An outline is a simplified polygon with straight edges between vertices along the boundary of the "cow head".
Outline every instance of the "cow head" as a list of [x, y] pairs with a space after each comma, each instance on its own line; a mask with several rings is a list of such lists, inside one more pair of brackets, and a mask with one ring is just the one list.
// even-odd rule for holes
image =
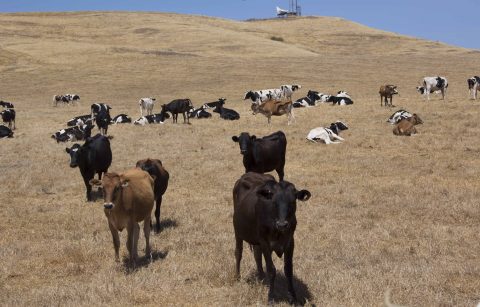
[[311, 197], [311, 193], [307, 190], [298, 191], [292, 183], [285, 181], [278, 182], [271, 180], [258, 187], [256, 193], [260, 200], [265, 201], [271, 204], [270, 211], [269, 213], [274, 223], [273, 227], [280, 232], [286, 232], [296, 221], [295, 215], [296, 209], [296, 200], [305, 201]]
[[71, 159], [70, 163], [70, 167], [73, 168], [77, 167], [79, 162], [79, 157], [81, 154], [81, 153], [83, 150], [80, 144], [74, 144], [71, 148], [67, 148], [65, 149], [68, 154], [69, 154]]
[[407, 119], [414, 125], [423, 124], [423, 120], [415, 113], [409, 118]]
[[247, 91], [249, 92], [246, 92], [244, 96], [244, 100], [251, 99], [252, 101], [256, 101], [258, 98], [258, 94], [252, 91]]
[[142, 125], [142, 126], [146, 124], [148, 122], [145, 116], [142, 117], [134, 121], [134, 125]]
[[386, 89], [390, 92], [389, 93], [393, 95], [398, 94], [397, 87], [398, 86], [392, 85], [386, 85]]
[[128, 188], [129, 184], [129, 179], [125, 178], [122, 174], [112, 173], [105, 173], [101, 181], [97, 179], [91, 179], [88, 183], [92, 186], [102, 187], [104, 199], [104, 208], [109, 210], [113, 209], [120, 199], [124, 189]]
[[419, 93], [423, 95], [424, 93], [425, 95], [425, 87], [423, 86], [417, 86], [416, 89]]
[[235, 142], [239, 143], [241, 154], [244, 155], [247, 153], [251, 146], [254, 140], [256, 140], [256, 136], [254, 135], [250, 136], [249, 133], [245, 132], [243, 132], [239, 135], [241, 136], [232, 136], [232, 140]]
[[311, 99], [317, 101], [315, 100], [320, 100], [321, 98], [319, 94], [319, 92], [315, 91], [309, 90], [307, 94], [307, 97]]
[[149, 158], [145, 159], [137, 161], [136, 166], [137, 168], [141, 168], [143, 170], [147, 172], [152, 176], [154, 176], [157, 166], [157, 162], [161, 167], [162, 165], [162, 164], [161, 160], [157, 159], [152, 159]]
[[476, 77], [472, 77], [472, 78], [467, 79], [467, 83], [468, 83], [469, 90], [472, 90], [477, 82]]
[[293, 84], [292, 87], [292, 91], [295, 91], [300, 89], [301, 87], [301, 85], [297, 84]]

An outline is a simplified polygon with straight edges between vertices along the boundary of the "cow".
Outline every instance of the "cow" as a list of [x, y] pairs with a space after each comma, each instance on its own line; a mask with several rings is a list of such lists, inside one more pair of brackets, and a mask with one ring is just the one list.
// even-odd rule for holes
[[132, 118], [125, 114], [118, 114], [120, 115], [116, 115], [111, 121], [111, 124], [132, 123]]
[[412, 116], [412, 113], [409, 112], [405, 110], [398, 110], [390, 116], [387, 120], [390, 124], [397, 124], [400, 120], [405, 119], [406, 119]]
[[59, 130], [50, 136], [57, 141], [57, 143], [61, 142], [72, 141], [78, 141], [85, 140], [91, 136], [91, 131], [94, 126], [94, 125], [89, 122], [89, 123], [82, 125], [80, 125]]
[[232, 136], [232, 141], [239, 143], [240, 151], [243, 156], [243, 164], [245, 168], [245, 172], [254, 172], [263, 173], [275, 170], [279, 176], [279, 180], [283, 182], [284, 174], [285, 157], [287, 142], [285, 134], [281, 131], [278, 131], [270, 135], [257, 139], [255, 135], [250, 136], [248, 132], [243, 132], [238, 136]]
[[295, 108], [306, 107], [311, 107], [316, 106], [317, 102], [321, 100], [321, 98], [320, 93], [315, 91], [309, 90], [306, 97], [301, 98], [296, 100], [293, 104], [294, 109]]
[[423, 122], [420, 117], [416, 114], [414, 113], [412, 116], [406, 119], [402, 119], [394, 128], [393, 130], [393, 134], [396, 135], [401, 136], [399, 135], [409, 136], [418, 133], [414, 125], [423, 124]]
[[344, 91], [338, 91], [336, 95], [336, 97], [342, 97], [352, 99], [350, 94], [348, 92]]
[[307, 136], [307, 140], [316, 143], [321, 140], [326, 144], [333, 144], [339, 143], [345, 140], [339, 136], [340, 131], [349, 129], [347, 125], [340, 121], [331, 124], [329, 128], [320, 127], [312, 129]]
[[293, 109], [293, 105], [291, 101], [268, 101], [260, 105], [256, 104], [251, 104], [251, 108], [253, 112], [253, 115], [260, 113], [267, 117], [269, 125], [271, 122], [271, 116], [278, 116], [287, 115], [287, 124], [290, 125], [292, 119], [294, 119]]
[[439, 76], [435, 76], [437, 77], [425, 77], [422, 82], [422, 86], [417, 86], [416, 88], [418, 92], [427, 97], [427, 100], [430, 100], [430, 93], [432, 93], [436, 91], [440, 91], [442, 95], [442, 100], [445, 100], [447, 88], [448, 88], [448, 83], [447, 78]]
[[244, 100], [250, 99], [253, 103], [260, 104], [264, 102], [274, 100], [274, 101], [278, 101], [282, 99], [282, 97], [283, 93], [281, 89], [264, 89], [266, 90], [253, 91], [251, 90], [246, 92], [244, 96]]
[[57, 106], [60, 102], [64, 104], [66, 104], [70, 101], [69, 100], [65, 95], [54, 95], [53, 98], [53, 106]]
[[74, 117], [68, 121], [67, 120], [67, 125], [68, 127], [77, 126], [83, 125], [88, 123], [92, 123], [91, 116], [92, 115], [88, 114], [86, 115], [82, 115]]
[[205, 110], [204, 106], [203, 106], [199, 108], [188, 112], [190, 113], [188, 114], [189, 118], [199, 118], [197, 119], [206, 118], [211, 118], [212, 116], [212, 114]]
[[276, 271], [272, 258], [272, 252], [276, 253], [278, 257], [284, 257], [284, 273], [287, 280], [288, 290], [288, 300], [290, 304], [296, 303], [296, 295], [293, 284], [293, 267], [294, 235], [297, 223], [296, 216], [296, 201], [307, 201], [312, 196], [308, 190], [297, 190], [294, 184], [287, 181], [278, 182], [270, 175], [249, 172], [241, 176], [236, 182], [233, 189], [233, 201], [234, 205], [233, 222], [236, 245], [235, 249], [236, 269], [236, 278], [240, 279], [240, 265], [243, 249], [243, 241], [247, 242], [252, 247], [257, 268], [258, 276], [261, 280], [265, 276], [262, 264], [262, 254], [265, 261], [269, 285], [268, 302], [273, 304], [273, 297]]
[[71, 156], [70, 167], [72, 168], [79, 167], [83, 179], [85, 184], [87, 201], [92, 201], [90, 180], [94, 178], [94, 174], [97, 173], [99, 181], [101, 178], [103, 173], [106, 173], [112, 162], [112, 154], [109, 139], [101, 134], [98, 134], [93, 137], [87, 139], [83, 145], [75, 144], [70, 148], [66, 148], [66, 152]]
[[95, 120], [95, 121], [99, 130], [102, 135], [107, 135], [108, 130], [108, 126], [110, 125], [112, 119], [111, 118], [108, 110], [103, 109], [96, 115]]
[[139, 101], [140, 110], [141, 114], [141, 118], [143, 116], [143, 112], [146, 111], [147, 115], [152, 115], [153, 113], [153, 109], [156, 99], [154, 98], [141, 98]]
[[0, 100], [0, 106], [2, 106], [4, 108], [14, 108], [14, 106], [11, 102], [3, 101]]
[[[387, 106], [393, 107], [392, 101], [393, 99], [393, 95], [398, 95], [397, 86], [389, 84], [386, 85], [382, 85], [379, 90], [381, 105], [380, 103], [381, 107], [384, 100], [384, 105]], [[388, 98], [390, 99], [390, 103], [388, 103]]]
[[80, 96], [76, 94], [66, 94], [64, 95], [67, 99], [69, 104], [70, 102], [74, 103], [72, 102], [77, 102], [77, 104], [80, 99]]
[[9, 128], [3, 125], [0, 125], [0, 138], [13, 138], [13, 131]]
[[467, 78], [467, 82], [470, 94], [472, 99], [476, 100], [477, 96], [477, 91], [480, 91], [480, 77], [478, 76], [474, 76], [468, 79]]
[[[8, 123], [8, 127], [13, 130], [15, 130], [15, 122], [16, 114], [15, 109], [7, 109], [0, 112], [0, 114], [4, 123]], [[13, 125], [13, 129], [12, 127]]]
[[349, 105], [353, 104], [353, 103], [352, 99], [348, 97], [334, 96], [333, 95], [328, 98], [327, 102], [332, 102], [332, 105], [338, 104], [339, 105]]
[[155, 229], [156, 233], [160, 233], [160, 218], [162, 199], [163, 194], [166, 192], [168, 185], [169, 178], [169, 174], [167, 170], [163, 167], [162, 162], [158, 159], [151, 159], [147, 158], [142, 160], [137, 161], [136, 167], [141, 169], [149, 173], [154, 179], [154, 184], [155, 206], [156, 206], [155, 211], [156, 224]]
[[299, 90], [300, 88], [301, 90], [301, 85], [297, 84], [292, 84], [290, 85], [282, 85], [281, 84], [280, 89], [282, 93], [282, 99], [284, 99], [288, 101], [290, 101], [292, 100], [292, 96], [294, 92]]
[[139, 234], [139, 222], [143, 221], [143, 230], [146, 242], [145, 249], [145, 254], [147, 259], [151, 260], [151, 249], [149, 240], [150, 234], [151, 211], [154, 205], [154, 179], [146, 172], [138, 168], [134, 168], [121, 173], [106, 173], [102, 180], [92, 179], [89, 181], [89, 185], [102, 187], [104, 197], [104, 211], [112, 236], [115, 253], [115, 261], [120, 262], [119, 255], [120, 240], [118, 232], [127, 229], [127, 239], [126, 246], [129, 253], [129, 263], [134, 269], [138, 257], [137, 250]]
[[191, 100], [187, 98], [188, 99], [176, 99], [167, 104], [162, 105], [162, 112], [160, 112], [164, 114], [167, 112], [173, 113], [172, 114], [173, 123], [178, 123], [178, 113], [182, 113], [184, 121], [184, 124], [190, 124], [189, 121], [188, 113], [189, 111], [194, 109]]
[[216, 101], [203, 104], [203, 106], [201, 108], [205, 109], [214, 108], [220, 105], [224, 106], [225, 102], [227, 99], [223, 97], [221, 97]]
[[[109, 110], [112, 109], [110, 106], [104, 103], [95, 103], [91, 105], [91, 117], [92, 121], [94, 120], [95, 116], [96, 116], [102, 111], [107, 112], [109, 115]], [[110, 118], [110, 115], [109, 116]]]
[[219, 105], [213, 109], [213, 112], [218, 113], [220, 114], [220, 118], [224, 119], [225, 120], [239, 120], [240, 118], [240, 114], [236, 111], [232, 109], [226, 108], [223, 107], [223, 105]]
[[141, 117], [138, 119], [134, 121], [134, 125], [139, 125], [143, 126], [147, 124], [156, 124], [158, 123], [163, 124], [165, 120], [165, 119], [170, 118], [170, 117], [169, 113], [163, 112], [155, 114], [154, 114]]

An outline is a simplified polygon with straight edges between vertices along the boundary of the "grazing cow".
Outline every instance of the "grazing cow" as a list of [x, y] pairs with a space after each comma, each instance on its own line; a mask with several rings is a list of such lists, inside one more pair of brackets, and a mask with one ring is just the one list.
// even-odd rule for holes
[[480, 77], [478, 76], [474, 76], [468, 79], [467, 80], [468, 86], [471, 97], [476, 100], [477, 96], [477, 91], [480, 91]]
[[238, 136], [233, 136], [232, 141], [239, 143], [240, 150], [243, 157], [243, 164], [245, 168], [245, 172], [253, 172], [264, 173], [276, 170], [280, 181], [283, 181], [284, 175], [285, 158], [287, 142], [285, 134], [281, 131], [277, 131], [277, 132], [259, 139], [257, 139], [255, 135], [250, 136], [248, 132], [243, 132]]
[[98, 134], [93, 137], [87, 139], [83, 145], [75, 144], [70, 148], [66, 148], [66, 152], [69, 154], [71, 159], [70, 164], [71, 168], [79, 167], [82, 176], [86, 187], [86, 193], [87, 201], [92, 201], [90, 180], [93, 178], [96, 172], [100, 181], [102, 173], [106, 173], [111, 164], [112, 156], [109, 139], [105, 136]]
[[[0, 112], [0, 114], [4, 123], [8, 123], [8, 127], [13, 130], [15, 130], [15, 122], [16, 114], [15, 109], [7, 109]], [[13, 125], [13, 129], [12, 127]]]
[[0, 106], [2, 106], [4, 108], [14, 108], [14, 106], [11, 102], [1, 101], [0, 99]]
[[391, 107], [393, 106], [392, 102], [393, 98], [393, 94], [394, 95], [398, 94], [397, 87], [398, 86], [387, 84], [389, 85], [383, 85], [380, 87], [379, 92], [381, 100], [381, 107], [384, 99], [384, 105], [387, 106], [388, 104], [388, 100], [387, 100], [389, 97], [390, 101], [389, 106]]
[[223, 105], [219, 105], [213, 109], [213, 112], [218, 113], [220, 114], [220, 118], [227, 120], [239, 120], [240, 118], [240, 114], [234, 110], [232, 109], [224, 108]]
[[96, 116], [102, 111], [106, 112], [108, 113], [108, 117], [110, 117], [109, 110], [112, 109], [110, 106], [104, 103], [95, 103], [91, 105], [91, 117], [92, 121], [94, 120], [95, 116]]
[[169, 177], [169, 173], [164, 168], [161, 161], [157, 159], [146, 159], [137, 161], [136, 166], [149, 173], [154, 179], [154, 191], [156, 208], [155, 209], [155, 213], [156, 223], [155, 230], [158, 234], [160, 231], [160, 215], [161, 211], [162, 197], [166, 190], [168, 186]]
[[67, 122], [67, 125], [68, 127], [77, 126], [83, 125], [88, 123], [92, 123], [91, 116], [90, 114], [86, 114], [88, 115], [83, 115], [77, 116], [71, 119]]
[[199, 118], [197, 119], [206, 118], [211, 118], [212, 116], [212, 114], [205, 110], [204, 106], [201, 107], [195, 110], [189, 111], [189, 118]]
[[154, 114], [141, 117], [138, 119], [134, 121], [134, 125], [143, 125], [141, 126], [148, 124], [156, 124], [158, 123], [163, 124], [165, 120], [165, 119], [170, 118], [170, 117], [169, 113], [163, 112], [155, 114]]
[[51, 137], [55, 139], [57, 143], [61, 142], [72, 141], [78, 141], [85, 140], [91, 136], [91, 131], [94, 126], [94, 125], [89, 122], [89, 123], [82, 125], [72, 127], [60, 130], [54, 133]]
[[398, 110], [390, 116], [387, 120], [390, 124], [397, 124], [400, 120], [409, 118], [413, 115], [411, 113], [405, 110]]
[[80, 96], [76, 94], [65, 94], [67, 95], [63, 95], [67, 98], [69, 104], [70, 102], [74, 103], [72, 102], [77, 102], [77, 104], [80, 99]]
[[12, 138], [13, 136], [13, 131], [9, 128], [3, 125], [0, 125], [0, 138]]
[[352, 102], [351, 98], [338, 96], [337, 96], [330, 96], [327, 101], [328, 102], [332, 102], [332, 105], [338, 104], [339, 105], [349, 105], [353, 104], [353, 100]]
[[95, 121], [102, 135], [107, 135], [108, 130], [108, 126], [110, 125], [112, 119], [111, 118], [108, 110], [106, 111], [102, 109], [96, 116], [95, 119]]
[[271, 116], [278, 116], [287, 115], [287, 124], [290, 125], [291, 119], [295, 119], [293, 113], [293, 105], [291, 101], [284, 102], [282, 101], [268, 101], [260, 105], [256, 104], [251, 104], [251, 108], [253, 112], [253, 115], [260, 113], [267, 117], [269, 125], [271, 122]]
[[321, 98], [320, 93], [319, 93], [315, 91], [309, 90], [306, 97], [301, 98], [297, 100], [293, 103], [293, 107], [295, 108], [306, 107], [311, 107], [316, 106], [317, 102], [321, 100]]
[[286, 99], [287, 101], [291, 101], [292, 99], [293, 92], [298, 91], [301, 87], [302, 86], [297, 84], [293, 84], [291, 85], [282, 85], [281, 84], [280, 89], [282, 93], [282, 98]]
[[100, 186], [103, 188], [104, 200], [104, 210], [112, 236], [115, 253], [115, 261], [120, 262], [119, 255], [120, 240], [118, 232], [127, 228], [127, 240], [126, 244], [129, 255], [130, 265], [134, 267], [138, 257], [137, 250], [139, 234], [139, 222], [143, 221], [143, 229], [146, 242], [145, 253], [147, 259], [151, 260], [151, 249], [149, 241], [150, 233], [151, 212], [154, 205], [153, 178], [146, 172], [138, 168], [131, 169], [119, 174], [115, 173], [106, 173], [101, 181], [93, 179], [88, 182], [94, 186]]
[[430, 93], [432, 93], [436, 91], [440, 91], [442, 95], [442, 99], [445, 100], [446, 93], [448, 86], [448, 82], [446, 78], [444, 77], [439, 76], [435, 77], [425, 77], [422, 82], [423, 86], [417, 86], [416, 88], [418, 92], [427, 97], [427, 100], [430, 100]]
[[206, 109], [210, 108], [214, 108], [220, 105], [224, 106], [225, 102], [227, 99], [223, 97], [222, 97], [217, 100], [217, 101], [206, 103], [200, 108]]
[[340, 131], [344, 130], [348, 130], [348, 126], [340, 121], [336, 122], [331, 124], [330, 128], [325, 128], [321, 127], [315, 128], [310, 131], [307, 136], [307, 140], [317, 143], [320, 139], [326, 144], [339, 143], [345, 140], [339, 136]]
[[69, 102], [68, 98], [66, 96], [62, 95], [54, 95], [53, 98], [53, 106], [57, 106], [59, 102], [66, 104]]
[[188, 113], [189, 111], [194, 109], [192, 103], [190, 99], [176, 99], [167, 104], [162, 105], [162, 112], [160, 113], [166, 114], [164, 113], [168, 112], [172, 113], [173, 123], [178, 123], [178, 113], [182, 113], [184, 121], [184, 125], [186, 123], [190, 124], [189, 121]]
[[284, 273], [287, 280], [288, 290], [288, 299], [291, 304], [297, 300], [293, 284], [293, 268], [294, 234], [297, 224], [296, 215], [296, 200], [305, 201], [311, 197], [311, 193], [307, 190], [298, 191], [294, 185], [287, 181], [276, 182], [273, 176], [264, 174], [246, 173], [237, 180], [233, 189], [233, 197], [234, 207], [233, 222], [236, 245], [235, 251], [236, 265], [236, 277], [240, 278], [240, 265], [243, 249], [243, 241], [249, 243], [253, 250], [259, 279], [265, 276], [262, 264], [262, 254], [265, 261], [269, 284], [268, 299], [269, 303], [273, 303], [274, 286], [276, 271], [272, 258], [272, 252], [276, 253], [278, 257], [284, 256]]
[[124, 114], [120, 114], [116, 116], [111, 120], [111, 124], [131, 123], [132, 121], [132, 120], [128, 115]]
[[143, 116], [143, 112], [146, 111], [148, 116], [153, 114], [153, 109], [156, 99], [154, 98], [141, 98], [139, 101], [140, 110], [141, 114], [141, 118]]
[[273, 100], [276, 101], [281, 100], [282, 98], [283, 93], [281, 89], [265, 89], [267, 90], [251, 91], [251, 90], [246, 92], [244, 96], [244, 100], [251, 99], [252, 103], [260, 104], [264, 102]]
[[409, 136], [418, 133], [414, 125], [423, 124], [423, 122], [418, 115], [414, 113], [412, 116], [406, 119], [403, 119], [394, 127], [393, 132], [394, 135], [399, 135]]

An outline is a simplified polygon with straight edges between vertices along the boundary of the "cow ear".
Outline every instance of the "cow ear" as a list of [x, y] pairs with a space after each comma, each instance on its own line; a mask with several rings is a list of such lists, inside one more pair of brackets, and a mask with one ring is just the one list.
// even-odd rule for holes
[[296, 191], [296, 198], [301, 201], [305, 201], [311, 198], [311, 193], [307, 190]]
[[237, 136], [232, 136], [232, 140], [235, 142], [239, 142], [239, 137]]
[[93, 186], [101, 186], [102, 184], [100, 180], [96, 179], [91, 179], [89, 182], [90, 185]]
[[70, 148], [65, 148], [66, 153], [70, 153]]
[[266, 188], [262, 189], [261, 189], [257, 191], [257, 195], [260, 197], [270, 200], [273, 198], [273, 193], [268, 189], [264, 189]]
[[124, 188], [125, 188], [129, 186], [129, 179], [123, 179], [121, 182], [121, 187]]

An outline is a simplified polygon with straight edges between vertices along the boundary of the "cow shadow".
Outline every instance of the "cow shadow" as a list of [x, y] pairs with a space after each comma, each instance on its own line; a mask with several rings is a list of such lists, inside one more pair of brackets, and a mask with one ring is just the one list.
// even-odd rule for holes
[[168, 218], [160, 221], [160, 232], [161, 232], [169, 228], [176, 228], [178, 225], [177, 221], [169, 218]]
[[[275, 280], [274, 291], [274, 301], [277, 303], [288, 303], [288, 285], [287, 280], [284, 274], [278, 270], [277, 271]], [[312, 306], [316, 305], [311, 303], [313, 297], [307, 285], [303, 281], [299, 279], [294, 275], [293, 278], [293, 285], [296, 293], [297, 299], [296, 305], [304, 306], [307, 302]], [[264, 280], [259, 281], [256, 269], [247, 276], [246, 281], [252, 286], [256, 286], [260, 283], [268, 287], [268, 282], [267, 278], [262, 279]]]
[[134, 267], [130, 262], [128, 256], [123, 257], [123, 266], [127, 275], [133, 273], [139, 269], [147, 266], [159, 260], [166, 258], [168, 254], [168, 250], [164, 250], [166, 251], [152, 251], [151, 254], [151, 258], [145, 256], [138, 257]]

